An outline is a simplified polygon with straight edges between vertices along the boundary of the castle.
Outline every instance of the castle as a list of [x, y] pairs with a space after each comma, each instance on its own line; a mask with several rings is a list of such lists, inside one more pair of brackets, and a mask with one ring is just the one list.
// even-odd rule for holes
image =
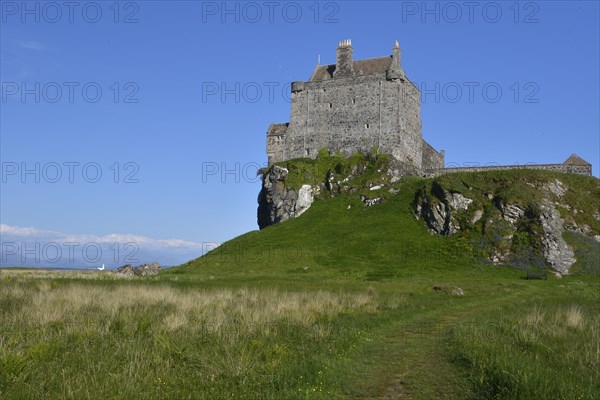
[[[317, 65], [308, 82], [298, 81], [291, 84], [291, 114], [289, 123], [271, 124], [267, 132], [267, 152], [269, 166], [278, 162], [301, 157], [315, 158], [319, 150], [325, 148], [334, 153], [340, 152], [350, 155], [359, 151], [366, 152], [376, 149], [381, 153], [391, 154], [404, 175], [436, 176], [445, 173], [470, 170], [474, 168], [444, 168], [444, 151], [437, 151], [423, 139], [420, 111], [421, 94], [419, 88], [408, 79], [401, 65], [401, 51], [397, 40], [390, 56], [353, 61], [353, 48], [350, 40], [339, 41], [336, 53], [336, 65]], [[475, 167], [477, 170], [525, 168], [546, 169], [591, 175], [591, 165], [574, 154], [562, 164]]]

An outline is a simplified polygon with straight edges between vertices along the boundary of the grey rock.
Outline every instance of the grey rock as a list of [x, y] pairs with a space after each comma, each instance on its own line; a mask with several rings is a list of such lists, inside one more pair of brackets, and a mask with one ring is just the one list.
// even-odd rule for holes
[[502, 214], [503, 218], [511, 224], [511, 226], [515, 227], [518, 220], [522, 218], [525, 214], [525, 210], [522, 206], [515, 204], [500, 204], [499, 208]]
[[555, 180], [550, 182], [546, 183], [545, 188], [546, 189], [552, 193], [559, 197], [562, 197], [566, 191], [566, 190], [563, 184], [560, 180], [556, 179]]
[[568, 274], [570, 268], [575, 262], [574, 251], [565, 241], [562, 236], [564, 230], [563, 221], [557, 209], [550, 202], [546, 202], [540, 207], [541, 211], [540, 220], [543, 228], [542, 241], [544, 256], [551, 267], [562, 274]]
[[151, 264], [143, 264], [139, 266], [135, 267], [130, 264], [123, 265], [116, 270], [116, 274], [127, 276], [153, 276], [158, 275], [159, 271], [161, 267], [158, 263], [155, 262]]
[[313, 190], [311, 186], [305, 184], [299, 189], [294, 210], [294, 217], [300, 216], [302, 214], [311, 206], [314, 200], [314, 194]]
[[318, 188], [314, 188], [309, 185], [304, 185], [297, 191], [293, 189], [286, 187], [285, 180], [289, 173], [287, 169], [278, 166], [274, 166], [263, 175], [262, 184], [262, 188], [258, 197], [258, 203], [259, 205], [257, 213], [259, 229], [262, 229], [273, 224], [285, 221], [303, 214], [312, 204], [315, 196], [318, 192]]
[[474, 201], [466, 197], [460, 193], [444, 192], [445, 198], [447, 199], [447, 203], [450, 208], [456, 211], [463, 211], [467, 210], [469, 205]]
[[361, 201], [366, 205], [364, 206], [370, 207], [381, 203], [383, 199], [382, 197], [371, 198], [367, 198], [366, 196], [361, 195], [360, 197]]
[[432, 199], [428, 196], [423, 196], [420, 204], [417, 204], [416, 211], [417, 217], [422, 216], [431, 230], [436, 233], [441, 234], [448, 235], [460, 230], [460, 226], [454, 217], [455, 214], [462, 211], [466, 211], [473, 200], [466, 197], [459, 193], [453, 193], [443, 189], [440, 198]]
[[443, 203], [433, 202], [431, 198], [423, 195], [421, 203], [417, 204], [417, 217], [422, 216], [424, 220], [432, 231], [438, 234], [446, 234], [448, 231], [448, 222], [449, 214], [446, 205]]
[[585, 236], [588, 236], [592, 229], [588, 226], [587, 225], [583, 225], [579, 226], [573, 222], [574, 223], [568, 224], [564, 224], [564, 229], [570, 231], [574, 232], [579, 233]]
[[474, 224], [476, 223], [482, 218], [483, 214], [483, 210], [476, 210], [471, 220], [471, 223]]

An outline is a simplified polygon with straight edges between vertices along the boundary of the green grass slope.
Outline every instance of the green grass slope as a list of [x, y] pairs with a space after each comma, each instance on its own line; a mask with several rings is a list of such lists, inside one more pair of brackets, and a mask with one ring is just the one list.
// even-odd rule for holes
[[422, 221], [416, 220], [412, 214], [412, 204], [414, 194], [421, 184], [419, 179], [408, 179], [399, 184], [401, 191], [381, 205], [366, 208], [356, 196], [348, 195], [317, 199], [311, 208], [299, 218], [271, 226], [261, 231], [252, 231], [225, 243], [205, 256], [181, 266], [164, 271], [163, 275], [177, 275], [197, 278], [224, 279], [230, 282], [238, 278], [243, 282], [278, 279], [282, 281], [322, 282], [327, 281], [337, 283], [379, 281], [411, 276], [429, 276], [440, 270], [450, 273], [472, 268], [480, 264], [463, 248], [466, 244], [460, 238], [435, 236], [429, 234]]
[[[494, 207], [498, 203], [513, 204], [517, 203], [528, 209], [534, 208], [546, 198], [558, 202], [564, 223], [589, 227], [589, 236], [600, 234], [600, 184], [596, 178], [544, 171], [524, 170], [450, 174], [434, 179], [406, 178], [375, 191], [367, 190], [368, 186], [388, 179], [381, 171], [385, 170], [381, 160], [350, 160], [341, 166], [342, 161], [331, 156], [321, 160], [299, 160], [286, 162], [293, 188], [309, 181], [314, 186], [326, 172], [350, 170], [363, 162], [363, 172], [356, 175], [348, 182], [357, 188], [351, 193], [332, 194], [323, 189], [309, 210], [299, 218], [271, 226], [261, 231], [252, 231], [225, 243], [205, 256], [164, 272], [165, 275], [181, 275], [182, 279], [191, 277], [217, 279], [223, 277], [230, 282], [238, 277], [242, 282], [278, 279], [296, 281], [301, 277], [300, 281], [375, 281], [411, 276], [434, 276], [437, 272], [461, 274], [465, 270], [484, 268], [481, 255], [481, 238], [492, 230], [484, 225], [490, 215], [501, 213]], [[424, 222], [414, 218], [414, 206], [417, 197], [430, 193], [441, 190], [461, 193], [474, 201], [467, 212], [458, 216], [463, 229], [459, 233], [446, 237], [429, 234]], [[594, 252], [588, 250], [577, 270], [594, 271]], [[371, 197], [382, 196], [384, 200], [382, 204], [366, 208], [358, 197], [364, 193]], [[544, 188], [558, 180], [564, 184], [565, 193], [560, 198]], [[476, 209], [481, 209], [485, 216], [476, 223], [468, 223]], [[536, 221], [532, 221], [523, 235], [535, 233]], [[566, 238], [570, 243], [578, 239], [567, 232]], [[398, 194], [390, 195], [390, 189], [398, 190]], [[531, 238], [533, 245], [540, 238]]]

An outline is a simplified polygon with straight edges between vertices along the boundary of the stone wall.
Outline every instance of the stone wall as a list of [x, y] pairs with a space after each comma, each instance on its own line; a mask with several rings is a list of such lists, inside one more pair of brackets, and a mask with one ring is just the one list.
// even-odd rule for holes
[[292, 86], [292, 100], [290, 124], [285, 135], [282, 151], [269, 151], [273, 156], [273, 162], [302, 157], [314, 158], [320, 148], [327, 148], [333, 152], [341, 152], [349, 155], [359, 151], [368, 151], [378, 146], [380, 152], [392, 154], [396, 159], [416, 166], [420, 169], [422, 158], [422, 131], [420, 115], [420, 92], [409, 80], [387, 80], [385, 73], [364, 76], [352, 76], [313, 82], [295, 82]]
[[422, 162], [422, 166], [423, 170], [444, 169], [444, 151], [438, 152], [433, 148], [430, 144], [423, 140], [422, 149], [423, 149]]
[[591, 165], [558, 164], [557, 164], [530, 164], [526, 165], [493, 166], [466, 167], [446, 168], [430, 169], [425, 171], [424, 176], [427, 177], [435, 177], [449, 173], [464, 172], [480, 172], [485, 171], [508, 170], [528, 169], [556, 171], [560, 172], [591, 176], [592, 174], [592, 169]]
[[267, 153], [268, 161], [269, 165], [276, 161], [274, 160], [282, 159], [284, 154], [283, 137], [281, 136], [272, 136], [267, 138]]
[[269, 166], [276, 160], [284, 159], [285, 151], [285, 133], [287, 130], [287, 124], [271, 124], [267, 133], [267, 153]]

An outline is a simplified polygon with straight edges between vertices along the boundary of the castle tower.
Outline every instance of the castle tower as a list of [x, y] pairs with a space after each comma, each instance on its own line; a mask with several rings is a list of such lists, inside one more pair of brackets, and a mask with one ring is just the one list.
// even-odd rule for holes
[[333, 78], [344, 76], [348, 76], [353, 75], [354, 71], [353, 66], [353, 50], [352, 45], [350, 39], [340, 41], [338, 46], [336, 50], [336, 68], [333, 74]]
[[357, 152], [367, 153], [376, 148], [381, 153], [390, 154], [395, 161], [395, 168], [403, 174], [418, 174], [423, 170], [443, 166], [443, 155], [437, 151], [423, 140], [420, 110], [420, 91], [405, 74], [401, 64], [401, 50], [397, 40], [389, 54], [381, 57], [353, 60], [353, 48], [350, 40], [341, 40], [336, 50], [336, 64], [317, 65], [308, 81], [292, 83], [290, 121], [284, 124], [272, 124], [267, 131], [267, 152], [269, 164], [296, 158], [315, 158], [321, 149], [326, 149], [333, 153], [351, 155]]

